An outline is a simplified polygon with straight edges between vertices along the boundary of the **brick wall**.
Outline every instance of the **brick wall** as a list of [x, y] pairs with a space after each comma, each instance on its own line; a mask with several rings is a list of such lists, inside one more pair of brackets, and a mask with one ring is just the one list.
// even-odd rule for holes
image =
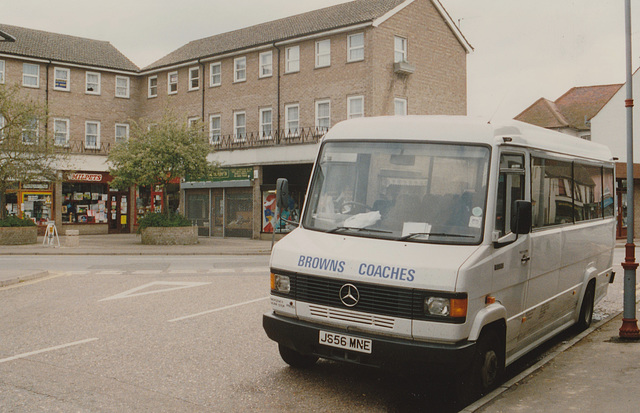
[[0, 227], [0, 245], [16, 245], [35, 244], [37, 241], [37, 229], [34, 225], [33, 227]]

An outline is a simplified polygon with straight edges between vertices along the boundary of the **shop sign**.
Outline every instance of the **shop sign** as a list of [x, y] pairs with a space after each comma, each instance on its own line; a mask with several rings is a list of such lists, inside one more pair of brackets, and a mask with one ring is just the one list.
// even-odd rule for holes
[[215, 172], [213, 177], [210, 181], [217, 181], [240, 180], [249, 180], [253, 179], [253, 167], [246, 167], [242, 168], [222, 168]]
[[47, 183], [30, 183], [26, 184], [26, 183], [21, 185], [23, 189], [34, 190], [45, 190], [49, 189], [49, 184]]
[[68, 178], [69, 181], [93, 182], [103, 182], [104, 174], [100, 173], [87, 173], [77, 172], [69, 175]]

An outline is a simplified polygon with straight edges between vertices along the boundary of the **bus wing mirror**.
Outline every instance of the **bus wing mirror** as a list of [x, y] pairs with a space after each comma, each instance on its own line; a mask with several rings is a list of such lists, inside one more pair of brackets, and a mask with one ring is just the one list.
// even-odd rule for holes
[[514, 212], [511, 221], [511, 231], [516, 234], [527, 234], [531, 231], [532, 225], [532, 205], [530, 201], [519, 200], [514, 202]]
[[289, 197], [288, 180], [285, 178], [278, 178], [276, 186], [276, 202], [279, 209], [283, 209], [288, 207], [289, 201]]

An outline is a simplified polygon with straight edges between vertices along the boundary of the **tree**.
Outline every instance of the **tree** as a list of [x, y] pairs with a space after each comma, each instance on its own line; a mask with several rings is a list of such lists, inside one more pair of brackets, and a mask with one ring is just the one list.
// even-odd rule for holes
[[[207, 135], [202, 124], [189, 126], [171, 113], [165, 113], [160, 123], [132, 122], [130, 136], [128, 140], [116, 144], [109, 153], [110, 173], [114, 178], [111, 185], [117, 187], [128, 187], [134, 185], [154, 186], [161, 185], [165, 203], [167, 198], [167, 185], [177, 178], [183, 178], [187, 177], [192, 180], [207, 179], [213, 177], [218, 168], [216, 164], [209, 162], [207, 156], [211, 150]], [[164, 208], [164, 214], [169, 215], [168, 208]]]
[[7, 189], [21, 182], [23, 184], [35, 182], [52, 182], [58, 179], [58, 171], [64, 168], [64, 162], [66, 158], [62, 151], [55, 147], [53, 137], [47, 132], [47, 107], [31, 99], [17, 86], [10, 86], [0, 85], [0, 219], [6, 218], [7, 211], [5, 205]]

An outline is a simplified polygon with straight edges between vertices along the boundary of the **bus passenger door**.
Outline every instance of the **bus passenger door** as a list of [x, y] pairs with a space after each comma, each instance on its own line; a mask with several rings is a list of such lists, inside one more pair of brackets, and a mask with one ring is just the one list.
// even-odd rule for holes
[[494, 247], [492, 289], [492, 293], [498, 302], [506, 308], [507, 313], [506, 356], [509, 357], [515, 349], [522, 321], [529, 269], [531, 242], [529, 234], [517, 235], [511, 231], [512, 214], [514, 210], [515, 201], [522, 200], [527, 200], [525, 154], [511, 151], [501, 153], [500, 160], [500, 168], [496, 198], [496, 205], [495, 224], [493, 234]]

